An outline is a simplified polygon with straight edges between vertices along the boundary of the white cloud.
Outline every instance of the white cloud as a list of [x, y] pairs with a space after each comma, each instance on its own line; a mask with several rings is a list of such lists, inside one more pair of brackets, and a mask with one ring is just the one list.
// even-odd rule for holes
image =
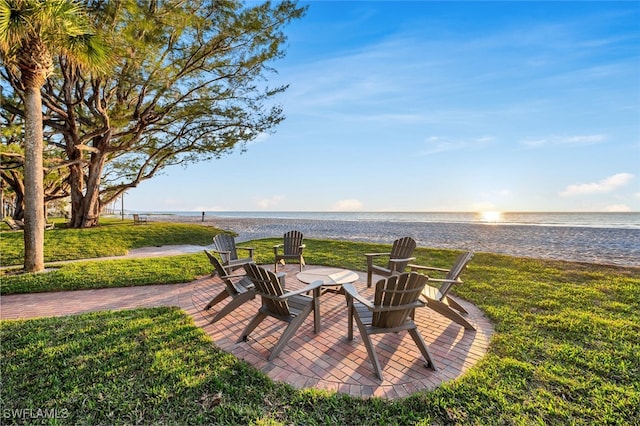
[[594, 135], [557, 136], [551, 136], [547, 138], [526, 139], [519, 142], [523, 145], [529, 148], [537, 148], [545, 146], [561, 146], [580, 147], [598, 144], [607, 140], [607, 135], [596, 134]]
[[285, 197], [278, 195], [268, 198], [259, 199], [256, 204], [261, 208], [264, 209], [270, 208], [275, 206], [278, 205], [281, 201], [285, 199]]
[[494, 138], [488, 136], [472, 139], [465, 140], [463, 139], [455, 140], [457, 139], [451, 139], [435, 136], [431, 136], [425, 140], [426, 147], [428, 148], [420, 153], [423, 155], [428, 155], [447, 151], [451, 151], [482, 147], [488, 145], [494, 141]]
[[635, 176], [630, 173], [619, 173], [597, 182], [570, 185], [564, 190], [558, 194], [561, 196], [588, 195], [589, 194], [610, 192], [629, 183]]
[[345, 200], [341, 200], [335, 203], [332, 208], [332, 211], [354, 211], [362, 209], [363, 203], [356, 199], [347, 199]]
[[632, 210], [630, 207], [624, 204], [614, 204], [616, 205], [612, 205], [605, 207], [605, 211], [608, 212], [631, 212]]
[[252, 144], [255, 143], [261, 143], [269, 140], [271, 136], [270, 134], [262, 132], [263, 133], [260, 133], [252, 140], [248, 142]]

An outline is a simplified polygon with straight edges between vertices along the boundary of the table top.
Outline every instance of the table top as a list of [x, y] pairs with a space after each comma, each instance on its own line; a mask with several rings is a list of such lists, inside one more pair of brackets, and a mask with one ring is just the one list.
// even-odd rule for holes
[[355, 282], [359, 277], [357, 273], [349, 270], [337, 268], [316, 268], [298, 273], [296, 277], [300, 281], [308, 284], [317, 280], [322, 280], [324, 285], [341, 285]]

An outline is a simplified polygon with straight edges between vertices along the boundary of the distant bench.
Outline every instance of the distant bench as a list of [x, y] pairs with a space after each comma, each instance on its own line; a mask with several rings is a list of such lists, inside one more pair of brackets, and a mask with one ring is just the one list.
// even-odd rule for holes
[[146, 224], [147, 222], [147, 217], [139, 215], [140, 214], [133, 214], [134, 224]]

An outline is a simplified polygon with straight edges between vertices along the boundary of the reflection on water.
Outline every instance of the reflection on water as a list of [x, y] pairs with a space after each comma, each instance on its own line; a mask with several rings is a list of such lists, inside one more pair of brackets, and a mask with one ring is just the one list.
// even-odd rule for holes
[[502, 222], [502, 213], [498, 211], [483, 211], [485, 212], [480, 212], [480, 217], [483, 222], [494, 223]]

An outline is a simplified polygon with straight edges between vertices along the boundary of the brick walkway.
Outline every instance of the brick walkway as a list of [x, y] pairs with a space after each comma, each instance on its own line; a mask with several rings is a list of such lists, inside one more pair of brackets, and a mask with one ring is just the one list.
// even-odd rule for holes
[[[469, 312], [469, 319], [478, 331], [469, 331], [426, 308], [417, 310], [415, 319], [439, 370], [433, 371], [424, 367], [424, 362], [408, 333], [374, 335], [373, 340], [383, 368], [384, 381], [380, 382], [376, 377], [356, 328], [354, 332], [355, 338], [351, 343], [346, 339], [347, 323], [345, 299], [343, 295], [328, 293], [321, 296], [322, 331], [314, 335], [312, 315], [308, 318], [278, 357], [270, 363], [267, 358], [282, 330], [282, 322], [267, 318], [251, 335], [248, 342], [235, 343], [243, 328], [259, 307], [259, 297], [245, 304], [216, 324], [210, 325], [209, 320], [217, 311], [217, 306], [207, 312], [201, 309], [224, 287], [218, 278], [206, 277], [190, 283], [179, 284], [2, 296], [0, 300], [0, 318], [7, 319], [59, 316], [106, 310], [134, 309], [140, 307], [177, 306], [186, 311], [220, 348], [250, 363], [273, 379], [286, 382], [298, 388], [314, 387], [364, 397], [375, 395], [392, 399], [407, 396], [416, 391], [433, 389], [443, 382], [459, 377], [485, 355], [494, 328], [477, 307], [464, 301], [460, 302]], [[286, 287], [292, 289], [304, 285], [296, 279], [297, 265], [287, 265]], [[361, 279], [355, 284], [365, 297], [371, 297], [372, 290], [366, 288], [365, 273], [359, 273]], [[307, 270], [316, 266], [307, 266]]]

